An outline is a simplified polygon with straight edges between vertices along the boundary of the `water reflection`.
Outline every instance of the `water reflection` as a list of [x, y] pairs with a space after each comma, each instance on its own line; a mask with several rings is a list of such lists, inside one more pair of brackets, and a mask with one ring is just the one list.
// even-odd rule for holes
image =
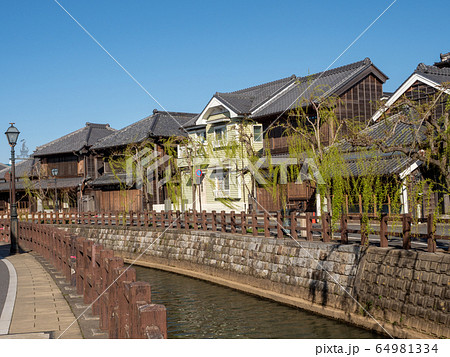
[[304, 311], [252, 296], [224, 287], [195, 279], [163, 271], [135, 266], [138, 280], [146, 281], [152, 284], [152, 302], [166, 305], [168, 316], [168, 338], [381, 338], [381, 336], [356, 327]]

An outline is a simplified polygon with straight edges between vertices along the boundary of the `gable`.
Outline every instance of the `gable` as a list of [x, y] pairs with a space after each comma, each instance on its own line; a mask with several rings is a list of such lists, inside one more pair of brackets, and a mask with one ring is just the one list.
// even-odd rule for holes
[[224, 121], [228, 121], [232, 118], [239, 117], [239, 115], [228, 106], [217, 98], [213, 97], [205, 108], [200, 114], [196, 122], [196, 125], [202, 125], [211, 124]]
[[[373, 116], [371, 120], [376, 121], [381, 117], [381, 115], [385, 112], [399, 99], [405, 94], [414, 92], [415, 88], [422, 87], [425, 92], [438, 91], [442, 90], [441, 84], [430, 79], [424, 76], [419, 73], [413, 73], [394, 93], [386, 102], [383, 108], [379, 109]], [[450, 90], [444, 91], [448, 94], [450, 94]]]

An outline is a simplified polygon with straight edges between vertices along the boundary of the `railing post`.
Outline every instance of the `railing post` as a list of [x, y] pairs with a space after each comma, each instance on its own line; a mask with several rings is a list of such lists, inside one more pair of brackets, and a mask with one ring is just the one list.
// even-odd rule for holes
[[242, 210], [240, 214], [241, 220], [241, 234], [244, 235], [246, 234], [246, 229], [247, 225], [246, 220], [246, 213], [243, 211]]
[[[360, 215], [360, 219], [361, 243], [359, 243], [363, 246], [368, 245], [368, 227], [363, 214], [361, 212]], [[380, 233], [380, 238], [381, 236], [381, 231]]]
[[165, 211], [161, 211], [160, 214], [161, 221], [160, 222], [161, 228], [163, 228], [164, 230], [165, 226]]
[[403, 241], [403, 249], [407, 250], [411, 249], [411, 223], [412, 219], [411, 214], [403, 214], [402, 217], [402, 221]]
[[292, 211], [290, 215], [290, 233], [293, 239], [297, 239], [297, 221], [296, 212], [294, 211]]
[[380, 222], [380, 247], [388, 247], [388, 217], [385, 213], [383, 214], [382, 214]]
[[312, 217], [311, 212], [306, 212], [306, 240], [309, 241], [313, 241], [312, 228]]
[[436, 253], [436, 245], [435, 234], [436, 228], [434, 220], [433, 214], [429, 214], [427, 218], [427, 234], [428, 242], [427, 240], [428, 246], [427, 248], [428, 252]]
[[198, 219], [197, 215], [197, 211], [195, 210], [193, 210], [193, 226], [194, 230], [198, 230], [197, 217]]
[[176, 223], [177, 229], [181, 229], [181, 217], [180, 212], [178, 209], [176, 212], [176, 218], [177, 222]]
[[271, 237], [270, 236], [270, 224], [268, 212], [264, 211], [264, 236], [267, 238]]
[[230, 225], [231, 233], [236, 233], [236, 224], [235, 215], [235, 211], [231, 211], [230, 214]]
[[257, 223], [257, 219], [256, 212], [254, 211], [252, 211], [252, 234], [253, 236], [257, 236], [258, 232], [257, 231], [258, 224]]
[[214, 209], [211, 213], [211, 217], [212, 217], [211, 221], [212, 229], [213, 232], [217, 230], [217, 221], [216, 212]]
[[201, 217], [202, 223], [201, 221], [203, 231], [207, 231], [207, 219], [206, 212], [204, 209], [201, 213]]
[[322, 215], [322, 234], [323, 242], [330, 242], [331, 240], [330, 235], [331, 237], [330, 230], [330, 216], [329, 212], [323, 212]]
[[283, 234], [282, 227], [283, 223], [281, 217], [281, 212], [279, 211], [277, 211], [276, 221], [277, 229], [277, 237], [278, 239], [283, 238]]
[[342, 214], [341, 217], [341, 244], [348, 244], [348, 217], [346, 214]]
[[186, 210], [184, 213], [184, 226], [185, 230], [190, 230], [190, 225], [189, 212]]
[[151, 211], [152, 219], [152, 227], [155, 228], [156, 228], [157, 223], [156, 222], [156, 211], [154, 210]]
[[221, 230], [222, 232], [226, 232], [226, 218], [225, 211], [222, 210], [221, 213]]
[[167, 214], [168, 214], [168, 226], [169, 228], [173, 228], [172, 225], [173, 223], [172, 210], [169, 210]]

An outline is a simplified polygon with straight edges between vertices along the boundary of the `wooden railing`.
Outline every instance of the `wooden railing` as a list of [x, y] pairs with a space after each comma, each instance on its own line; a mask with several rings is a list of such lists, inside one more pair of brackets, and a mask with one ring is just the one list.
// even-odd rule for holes
[[[19, 244], [22, 249], [35, 251], [53, 264], [77, 289], [77, 293], [83, 295], [85, 304], [92, 304], [92, 314], [100, 316], [100, 329], [108, 331], [110, 338], [167, 338], [166, 311], [164, 305], [151, 304], [151, 287], [149, 283], [143, 282], [136, 282], [136, 272], [133, 268], [125, 267], [122, 258], [114, 257], [114, 252], [90, 241], [70, 234], [65, 231], [52, 226], [27, 222], [19, 222]], [[0, 225], [5, 226], [5, 222], [0, 220]]]
[[[273, 216], [267, 213], [223, 212], [204, 212], [193, 211], [187, 212], [171, 211], [116, 212], [51, 213], [35, 213], [21, 216], [22, 221], [38, 224], [79, 225], [97, 226], [140, 227], [150, 227], [154, 229], [174, 229], [219, 232], [235, 234], [277, 238], [291, 237], [295, 239], [301, 238], [310, 241], [318, 238], [324, 242], [339, 241], [343, 244], [349, 244], [349, 234], [353, 240], [358, 239], [361, 245], [367, 245], [369, 237], [374, 238], [379, 237], [379, 246], [387, 247], [391, 238], [396, 237], [402, 238], [402, 248], [411, 249], [411, 238], [426, 240], [430, 252], [436, 252], [436, 239], [445, 240], [450, 240], [450, 220], [438, 220], [447, 226], [448, 231], [441, 234], [436, 234], [436, 222], [431, 215], [426, 219], [421, 219], [414, 221], [420, 223], [426, 223], [426, 232], [413, 232], [411, 214], [390, 216], [385, 214], [377, 215], [342, 215], [339, 223], [332, 226], [330, 214], [326, 213], [321, 217], [317, 217], [310, 213], [300, 214], [294, 211], [287, 217], [282, 218], [280, 211]], [[3, 220], [3, 228], [0, 220], [0, 239], [4, 239], [9, 231], [8, 222]], [[353, 226], [349, 226], [349, 221], [353, 221]]]

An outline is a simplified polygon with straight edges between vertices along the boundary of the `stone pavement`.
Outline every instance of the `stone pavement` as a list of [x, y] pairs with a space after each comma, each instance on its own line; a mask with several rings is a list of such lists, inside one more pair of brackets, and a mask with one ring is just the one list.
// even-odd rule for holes
[[[17, 274], [17, 293], [11, 322], [8, 335], [1, 335], [0, 338], [57, 338], [75, 321], [75, 317], [60, 290], [55, 283], [52, 278], [33, 256], [27, 253], [7, 257], [8, 261], [13, 264]], [[70, 338], [83, 338], [78, 323], [76, 322], [60, 337], [65, 339]]]

